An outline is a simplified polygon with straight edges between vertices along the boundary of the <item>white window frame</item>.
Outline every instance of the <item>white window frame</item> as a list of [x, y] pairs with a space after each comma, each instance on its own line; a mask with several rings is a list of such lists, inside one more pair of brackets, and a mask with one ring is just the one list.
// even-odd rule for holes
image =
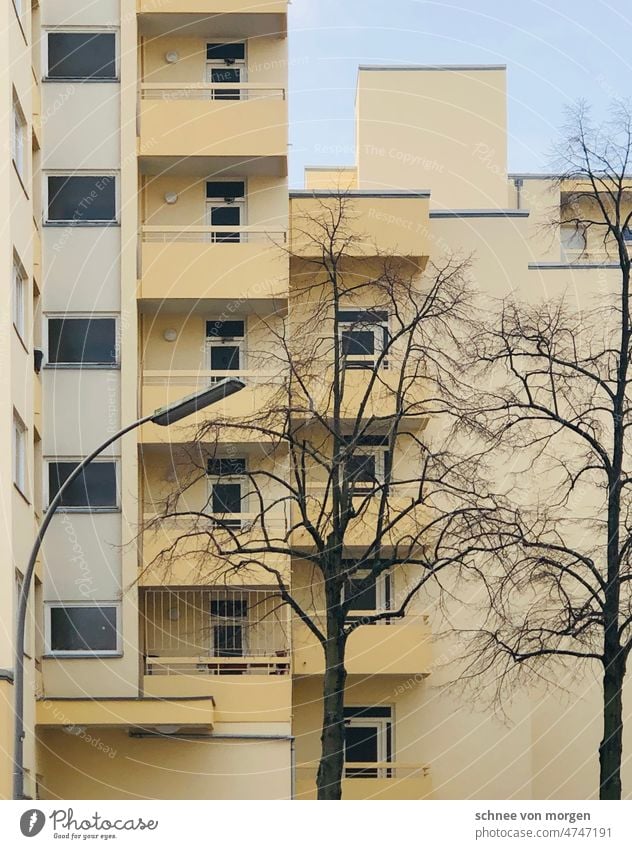
[[[386, 612], [390, 609], [386, 606], [389, 595], [392, 599], [392, 573], [390, 569], [386, 569], [376, 577], [376, 607], [371, 611], [365, 612], [379, 613]], [[351, 576], [351, 580], [362, 580], [369, 576], [372, 571], [371, 569], [360, 569]], [[348, 618], [357, 618], [363, 611], [348, 610]]]
[[[371, 456], [375, 458], [375, 481], [378, 486], [383, 486], [386, 482], [386, 459], [390, 446], [386, 443], [377, 445], [366, 445], [360, 444], [355, 446], [349, 456], [355, 457], [362, 456]], [[371, 491], [369, 482], [358, 481], [354, 486], [354, 491], [357, 491], [359, 495], [367, 494]]]
[[26, 425], [18, 413], [14, 409], [13, 413], [12, 438], [12, 462], [13, 482], [19, 491], [26, 497], [27, 489], [27, 451], [28, 429]]
[[[242, 509], [240, 514], [223, 514], [226, 516], [238, 517], [248, 513], [247, 475], [214, 475], [207, 472], [207, 497], [210, 510], [209, 512], [213, 513], [213, 488], [215, 484], [234, 484], [239, 483], [241, 487], [241, 497], [240, 501]], [[233, 527], [237, 530], [243, 529], [245, 524], [244, 519], [241, 519], [240, 524]], [[219, 528], [223, 528], [223, 522], [232, 520], [221, 520], [216, 523]], [[246, 460], [246, 470], [248, 467], [248, 463], [247, 458], [243, 458]], [[225, 528], [233, 528], [230, 524]], [[217, 459], [230, 459], [228, 458], [214, 458]], [[235, 523], [238, 521], [235, 517]]]
[[[244, 60], [236, 60], [231, 66], [218, 60], [212, 60], [206, 59], [204, 72], [206, 83], [212, 83], [211, 76], [212, 70], [220, 70], [228, 68], [235, 68], [240, 70], [240, 83], [248, 83], [248, 39], [215, 39], [211, 41], [207, 38], [205, 41], [205, 53], [209, 44], [244, 44]], [[247, 94], [243, 90], [239, 90], [240, 94], [239, 101], [247, 98]], [[211, 99], [222, 99], [216, 98], [215, 91], [211, 90], [210, 95]], [[235, 98], [235, 102], [239, 99]]]
[[[109, 601], [100, 600], [91, 602], [82, 601], [80, 602], [48, 601], [44, 603], [45, 612], [44, 655], [50, 657], [80, 657], [84, 658], [121, 656], [122, 652], [121, 611], [121, 603], [117, 601]], [[116, 648], [111, 650], [90, 651], [86, 650], [52, 650], [51, 645], [52, 630], [51, 613], [52, 609], [85, 608], [98, 608], [100, 607], [113, 607], [116, 611]]]
[[12, 161], [23, 185], [26, 180], [26, 158], [28, 131], [28, 124], [17, 94], [14, 89], [13, 93], [11, 138], [12, 146]]
[[[42, 347], [46, 355], [46, 368], [68, 370], [118, 370], [120, 366], [120, 314], [108, 313], [66, 312], [46, 312], [43, 317]], [[114, 363], [95, 363], [91, 362], [73, 363], [54, 363], [48, 361], [49, 345], [49, 338], [48, 325], [49, 319], [87, 319], [91, 320], [108, 319], [115, 321], [115, 345], [116, 359]]]
[[[378, 754], [377, 763], [395, 763], [395, 741], [394, 736], [395, 726], [393, 706], [381, 704], [380, 708], [390, 708], [390, 717], [380, 717], [362, 716], [345, 718], [345, 727], [375, 728], [378, 732], [377, 740], [378, 744]], [[389, 768], [376, 768], [377, 778], [384, 778], [388, 777]], [[362, 710], [371, 711], [371, 706], [354, 706], [347, 706]], [[388, 733], [389, 727], [391, 740], [390, 753], [388, 751]], [[345, 777], [350, 778], [358, 777], [362, 781], [362, 776], [347, 775], [345, 766]], [[371, 762], [366, 762], [366, 769], [371, 769]], [[346, 759], [346, 748], [345, 750], [345, 761]]]
[[[97, 171], [93, 169], [86, 170], [50, 170], [42, 172], [43, 185], [42, 190], [42, 209], [43, 225], [48, 226], [68, 227], [72, 226], [85, 227], [99, 227], [118, 226], [120, 222], [120, 171], [108, 169]], [[115, 210], [115, 218], [111, 220], [92, 219], [82, 220], [75, 220], [61, 219], [49, 220], [48, 215], [49, 198], [48, 187], [48, 177], [72, 177], [88, 177], [92, 176], [101, 178], [108, 177], [114, 177], [115, 194], [114, 198]]]
[[[208, 370], [213, 372], [211, 361], [211, 351], [215, 348], [221, 348], [226, 346], [237, 347], [239, 351], [239, 364], [237, 369], [231, 370], [230, 374], [242, 372], [246, 369], [246, 336], [248, 331], [247, 322], [247, 318], [243, 316], [244, 328], [244, 335], [241, 337], [231, 337], [205, 336], [206, 344], [206, 361]], [[216, 323], [231, 319], [214, 318], [205, 319], [205, 328], [207, 321]], [[233, 320], [242, 320], [239, 316]]]
[[[225, 198], [231, 196], [212, 198], [206, 197], [206, 185], [207, 181], [204, 182], [205, 200], [205, 222], [207, 227], [211, 228], [214, 226], [211, 221], [213, 208], [233, 208], [237, 207], [240, 211], [240, 224], [236, 225], [236, 230], [239, 234], [239, 240], [232, 242], [226, 242], [226, 244], [237, 244], [245, 242], [248, 238], [246, 233], [242, 232], [242, 228], [247, 227], [248, 213], [247, 199], [248, 193], [248, 180], [235, 178], [235, 180], [226, 179], [225, 182], [244, 182], [244, 197], [235, 199], [230, 204], [226, 202]], [[221, 243], [221, 234], [217, 234], [211, 233], [212, 241]], [[222, 182], [220, 179], [212, 182]]]
[[13, 258], [13, 263], [12, 276], [13, 280], [12, 305], [12, 313], [13, 325], [22, 342], [26, 345], [27, 307], [28, 298], [27, 288], [28, 276], [24, 267], [17, 254], [14, 251]]
[[[90, 465], [102, 463], [114, 464], [115, 468], [116, 500], [116, 505], [95, 507], [81, 506], [58, 506], [56, 512], [61, 513], [77, 513], [92, 514], [120, 512], [121, 506], [121, 470], [119, 457], [110, 457], [106, 456], [97, 457]], [[45, 510], [50, 507], [49, 466], [52, 463], [80, 463], [84, 457], [50, 456], [44, 458], [42, 463], [44, 476], [43, 487]]]
[[[120, 81], [120, 31], [117, 27], [97, 26], [93, 27], [87, 26], [70, 26], [60, 25], [43, 27], [41, 40], [42, 50], [41, 56], [43, 73], [42, 78], [44, 82], [61, 83], [76, 81], [91, 83], [114, 83]], [[48, 33], [89, 34], [115, 34], [115, 77], [98, 79], [81, 77], [53, 78], [48, 77]]]
[[[343, 352], [343, 332], [356, 330], [360, 332], [373, 330], [374, 340], [374, 354], [360, 355], [350, 355], [350, 368], [357, 367], [364, 363], [375, 366], [384, 351], [384, 332], [389, 333], [389, 320], [378, 323], [367, 323], [362, 327], [358, 327], [358, 323], [354, 321], [345, 321], [343, 317], [344, 312], [357, 311], [363, 311], [370, 312], [378, 308], [368, 307], [345, 307], [341, 306], [338, 311], [338, 327], [340, 351], [342, 362], [346, 361], [347, 357]], [[388, 363], [386, 357], [379, 366], [384, 369], [388, 368]]]

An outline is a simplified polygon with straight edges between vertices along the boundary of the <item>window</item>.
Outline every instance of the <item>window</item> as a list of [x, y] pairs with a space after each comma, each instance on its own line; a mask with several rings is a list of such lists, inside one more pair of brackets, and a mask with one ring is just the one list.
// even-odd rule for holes
[[[349, 603], [349, 614], [354, 611], [367, 612], [374, 612], [390, 610], [391, 604], [391, 575], [386, 569], [378, 574], [377, 570], [380, 565], [376, 563], [374, 568], [368, 569], [359, 569], [348, 579], [345, 591], [345, 601]], [[350, 568], [356, 565], [354, 561], [345, 561], [345, 568]], [[353, 615], [349, 615], [349, 619], [354, 619]]]
[[206, 185], [207, 210], [206, 214], [207, 226], [213, 229], [211, 236], [212, 241], [233, 243], [242, 241], [242, 234], [237, 231], [231, 231], [229, 227], [242, 227], [245, 222], [245, 183], [241, 181], [228, 181], [224, 182], [210, 181]]
[[46, 654], [79, 655], [91, 654], [98, 655], [111, 655], [120, 653], [120, 643], [117, 624], [118, 616], [118, 604], [93, 604], [55, 603], [46, 605]]
[[586, 234], [583, 227], [573, 224], [569, 224], [560, 226], [560, 235], [562, 252], [562, 256], [573, 255], [586, 251]]
[[345, 474], [347, 480], [355, 493], [361, 494], [370, 492], [378, 486], [385, 484], [390, 473], [390, 454], [388, 450], [388, 438], [381, 436], [367, 436], [358, 438], [352, 453], [346, 457]]
[[47, 68], [46, 77], [50, 80], [117, 80], [116, 57], [116, 36], [114, 32], [72, 32], [51, 31], [47, 32]]
[[242, 524], [241, 518], [235, 518], [244, 511], [246, 496], [246, 459], [223, 458], [210, 460], [208, 466], [211, 511], [217, 518], [218, 527], [241, 528]]
[[25, 159], [27, 128], [27, 123], [17, 97], [14, 92], [13, 100], [12, 119], [12, 158], [16, 169], [22, 181], [25, 181]]
[[47, 178], [48, 190], [47, 223], [79, 224], [84, 223], [109, 223], [116, 222], [116, 184], [115, 175], [52, 175]]
[[393, 714], [392, 707], [349, 707], [344, 709], [345, 721], [345, 762], [354, 766], [345, 766], [345, 778], [392, 778], [392, 770], [382, 766], [364, 767], [358, 765], [365, 764], [381, 764], [393, 762]]
[[[64, 493], [59, 508], [84, 510], [101, 509], [115, 509], [117, 505], [117, 488], [116, 461], [94, 461], [84, 469], [82, 473], [72, 482]], [[78, 465], [77, 461], [48, 461], [49, 504], [58, 492], [63, 484]]]
[[[388, 316], [386, 312], [374, 310], [357, 310], [343, 309], [338, 311], [338, 317], [341, 351], [344, 363], [347, 368], [372, 368], [388, 345]], [[382, 368], [389, 366], [385, 358], [381, 363]]]
[[244, 369], [244, 350], [245, 322], [241, 320], [220, 321], [206, 321], [206, 335], [208, 355], [208, 366], [211, 371], [238, 371]]
[[116, 319], [112, 318], [63, 317], [63, 318], [48, 318], [48, 363], [56, 365], [101, 365], [110, 366], [117, 363]]
[[13, 264], [13, 325], [24, 342], [26, 335], [26, 301], [27, 278], [24, 268], [16, 255], [14, 253]]
[[[236, 43], [207, 43], [207, 81], [220, 84], [220, 88], [212, 89], [212, 98], [218, 100], [240, 100], [242, 95], [241, 90], [235, 87], [237, 83], [244, 82], [246, 78], [246, 66], [245, 43], [240, 42]], [[230, 84], [224, 88], [222, 84]]]
[[212, 645], [211, 650], [212, 655], [216, 657], [243, 657], [246, 653], [246, 645], [245, 638], [247, 633], [248, 617], [248, 604], [246, 599], [217, 599], [211, 601], [210, 605]]
[[26, 494], [26, 455], [27, 429], [20, 417], [14, 411], [13, 418], [13, 481], [22, 494]]

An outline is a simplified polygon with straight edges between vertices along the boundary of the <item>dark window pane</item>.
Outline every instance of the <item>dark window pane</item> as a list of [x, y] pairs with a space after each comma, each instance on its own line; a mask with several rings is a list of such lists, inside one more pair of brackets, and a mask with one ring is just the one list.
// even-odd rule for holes
[[375, 352], [375, 333], [372, 331], [360, 331], [356, 330], [348, 331], [344, 330], [342, 334], [342, 351], [344, 355], [361, 356], [373, 355]]
[[224, 207], [216, 207], [211, 210], [211, 226], [239, 226], [241, 222], [241, 210], [239, 206], [228, 206]]
[[[116, 490], [116, 465], [112, 462], [94, 462], [87, 466], [79, 476], [69, 486], [63, 494], [60, 507], [84, 507], [88, 508], [107, 507], [116, 507], [117, 503]], [[50, 502], [79, 463], [73, 462], [50, 462], [49, 467], [49, 500]]]
[[211, 601], [210, 609], [213, 616], [224, 618], [245, 618], [247, 614], [247, 600], [216, 599]]
[[245, 333], [245, 321], [230, 320], [228, 321], [207, 321], [206, 326], [206, 332], [207, 338], [231, 338], [244, 337]]
[[211, 370], [223, 371], [234, 370], [239, 370], [240, 364], [239, 348], [237, 346], [226, 345], [222, 346], [214, 346], [211, 350]]
[[[376, 727], [366, 727], [346, 726], [345, 731], [345, 761], [352, 763], [377, 763], [379, 749], [378, 742], [379, 732]], [[345, 773], [346, 777], [361, 778], [375, 778], [378, 774], [377, 769], [346, 768]]]
[[243, 656], [243, 630], [241, 626], [237, 625], [223, 625], [214, 627], [214, 648], [216, 657], [239, 657]]
[[117, 611], [115, 607], [95, 607], [83, 607], [51, 608], [50, 647], [52, 651], [117, 651]]
[[116, 347], [116, 323], [114, 318], [91, 319], [87, 318], [50, 318], [48, 322], [48, 363], [66, 363], [113, 364], [117, 362]]
[[238, 43], [207, 43], [207, 60], [230, 60], [243, 61], [245, 58], [245, 42]]
[[220, 458], [209, 460], [208, 466], [208, 474], [216, 476], [237, 476], [245, 474], [246, 468], [246, 463], [244, 458]]
[[376, 458], [372, 455], [361, 455], [357, 454], [347, 458], [346, 465], [347, 480], [354, 482], [374, 482], [376, 479]]
[[356, 717], [367, 717], [392, 718], [392, 711], [390, 707], [379, 706], [375, 707], [362, 706], [360, 707], [344, 707], [344, 715], [345, 719]]
[[48, 221], [102, 221], [107, 222], [116, 220], [115, 193], [115, 177], [111, 175], [92, 175], [88, 176], [48, 176]]
[[214, 513], [222, 513], [237, 514], [241, 512], [242, 491], [241, 484], [237, 483], [233, 484], [221, 483], [214, 483], [212, 490], [212, 508]]
[[242, 181], [224, 181], [218, 182], [209, 180], [206, 184], [206, 198], [241, 198], [245, 196], [245, 183]]
[[116, 79], [115, 44], [115, 33], [87, 33], [49, 32], [48, 37], [48, 66], [47, 77], [54, 79]]
[[377, 595], [376, 576], [371, 576], [372, 584], [367, 587], [363, 590], [359, 588], [364, 579], [352, 579], [349, 583], [349, 589], [346, 598], [350, 603], [349, 610], [371, 611], [377, 609]]

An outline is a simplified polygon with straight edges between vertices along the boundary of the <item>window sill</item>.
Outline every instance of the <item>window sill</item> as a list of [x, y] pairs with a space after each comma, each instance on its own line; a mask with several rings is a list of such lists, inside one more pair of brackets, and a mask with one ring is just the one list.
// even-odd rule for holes
[[72, 227], [79, 228], [88, 228], [101, 227], [105, 228], [110, 227], [120, 227], [120, 221], [51, 221], [45, 220], [42, 226], [54, 228], [68, 228]]
[[120, 77], [108, 78], [61, 77], [51, 77], [44, 75], [42, 78], [42, 82], [49, 83], [66, 83], [70, 82], [77, 83], [95, 83], [99, 84], [110, 83], [120, 83]]
[[42, 367], [46, 370], [104, 370], [115, 371], [121, 368], [120, 363], [103, 364], [97, 363], [47, 363]]
[[13, 486], [15, 490], [20, 496], [29, 507], [31, 504], [30, 500], [17, 483], [13, 480]]
[[106, 659], [123, 658], [123, 652], [49, 652], [43, 654], [42, 657], [45, 660], [52, 660], [99, 659], [108, 658]]
[[[56, 513], [92, 514], [116, 514], [121, 512], [120, 507], [68, 507], [70, 506], [62, 507], [61, 506], [56, 509]], [[44, 513], [48, 512], [48, 506], [44, 511]]]
[[25, 185], [24, 178], [20, 172], [14, 159], [12, 157], [12, 162], [13, 168], [22, 189], [25, 196], [27, 200], [30, 200], [29, 194]]

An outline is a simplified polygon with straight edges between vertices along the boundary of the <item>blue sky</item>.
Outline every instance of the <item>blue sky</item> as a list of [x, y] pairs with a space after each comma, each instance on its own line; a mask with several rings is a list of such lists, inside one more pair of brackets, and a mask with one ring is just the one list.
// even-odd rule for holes
[[442, 64], [503, 63], [508, 65], [509, 165], [512, 171], [547, 170], [547, 158], [563, 117], [563, 108], [581, 97], [595, 105], [597, 113], [613, 98], [632, 97], [632, 5], [629, 0], [558, 0], [554, 3], [540, 0], [463, 0], [456, 2], [414, 0], [293, 0], [290, 10], [291, 186], [302, 187], [305, 164], [352, 164], [354, 156], [354, 100], [357, 66], [362, 63]]

